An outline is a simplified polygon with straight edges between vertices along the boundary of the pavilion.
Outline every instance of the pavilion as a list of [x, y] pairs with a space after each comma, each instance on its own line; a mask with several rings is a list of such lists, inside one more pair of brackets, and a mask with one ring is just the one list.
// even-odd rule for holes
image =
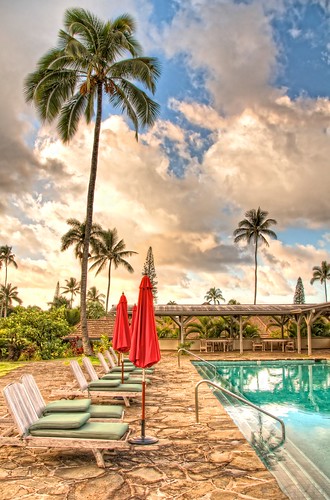
[[[155, 316], [170, 316], [179, 327], [181, 342], [184, 342], [184, 328], [188, 324], [192, 317], [205, 316], [231, 316], [236, 318], [239, 324], [239, 339], [240, 353], [243, 353], [243, 317], [272, 316], [289, 317], [297, 326], [297, 351], [301, 354], [301, 327], [303, 319], [306, 323], [307, 327], [307, 341], [308, 355], [312, 355], [312, 336], [311, 332], [312, 324], [321, 316], [330, 317], [330, 302], [317, 304], [250, 304], [223, 304], [184, 305], [178, 304], [154, 305]], [[110, 312], [115, 313], [117, 307], [113, 306]], [[133, 306], [128, 306], [128, 313], [130, 314]]]

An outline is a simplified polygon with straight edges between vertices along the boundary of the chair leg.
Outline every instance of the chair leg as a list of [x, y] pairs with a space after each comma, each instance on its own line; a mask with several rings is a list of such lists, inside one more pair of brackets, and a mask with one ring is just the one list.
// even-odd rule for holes
[[94, 449], [92, 449], [94, 455], [96, 460], [97, 466], [100, 468], [104, 468], [105, 470], [105, 462], [103, 456], [104, 450]]

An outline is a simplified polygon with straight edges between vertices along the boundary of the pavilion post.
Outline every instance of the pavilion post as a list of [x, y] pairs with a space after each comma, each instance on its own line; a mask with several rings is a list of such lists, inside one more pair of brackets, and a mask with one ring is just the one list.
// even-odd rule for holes
[[239, 338], [240, 354], [244, 353], [243, 352], [243, 324], [242, 317], [240, 314], [239, 319]]

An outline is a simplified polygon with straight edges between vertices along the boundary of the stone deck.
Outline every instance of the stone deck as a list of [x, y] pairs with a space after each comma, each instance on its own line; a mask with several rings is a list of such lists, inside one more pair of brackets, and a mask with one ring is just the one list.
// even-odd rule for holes
[[[201, 500], [268, 499], [281, 500], [287, 498], [280, 490], [275, 479], [265, 467], [206, 385], [200, 387], [200, 424], [195, 424], [194, 388], [200, 377], [192, 366], [188, 356], [182, 356], [179, 369], [176, 353], [162, 353], [162, 361], [157, 365], [152, 384], [147, 388], [146, 405], [146, 435], [157, 436], [159, 444], [151, 446], [132, 446], [129, 451], [119, 451], [106, 455], [107, 469], [97, 468], [93, 454], [87, 450], [30, 449], [17, 447], [0, 446], [0, 500], [34, 499], [47, 500], [56, 499], [79, 500], [116, 500], [197, 499]], [[26, 372], [34, 374], [46, 402], [52, 400], [51, 391], [74, 381], [67, 361], [50, 361], [33, 363], [20, 368], [0, 379], [0, 389]], [[129, 423], [134, 436], [140, 434], [141, 401], [136, 401], [126, 410], [125, 421]], [[282, 358], [282, 353], [259, 353], [244, 353], [243, 359]], [[313, 357], [330, 358], [329, 352], [313, 352]], [[234, 353], [221, 353], [221, 358], [238, 359], [238, 355]], [[4, 400], [0, 395], [0, 415], [5, 413]], [[214, 359], [220, 355], [205, 355], [209, 359]], [[297, 358], [298, 354], [292, 353], [286, 357]]]

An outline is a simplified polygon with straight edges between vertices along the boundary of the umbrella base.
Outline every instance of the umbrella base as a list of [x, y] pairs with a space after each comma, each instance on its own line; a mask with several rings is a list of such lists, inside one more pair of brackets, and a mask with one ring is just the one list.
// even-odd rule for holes
[[158, 442], [158, 439], [153, 437], [147, 436], [140, 436], [128, 440], [130, 444], [139, 445], [149, 445], [154, 444]]

